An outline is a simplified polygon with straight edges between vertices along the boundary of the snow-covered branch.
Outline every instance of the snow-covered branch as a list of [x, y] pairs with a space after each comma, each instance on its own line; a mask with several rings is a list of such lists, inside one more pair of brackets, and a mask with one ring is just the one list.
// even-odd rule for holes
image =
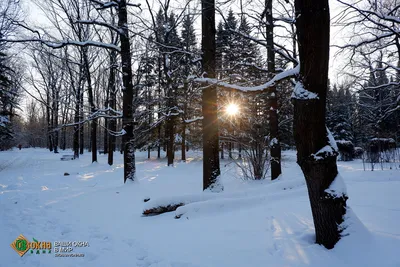
[[117, 46], [113, 44], [109, 44], [90, 40], [86, 41], [65, 40], [59, 41], [53, 41], [41, 39], [33, 38], [31, 39], [0, 39], [0, 42], [5, 41], [5, 42], [16, 43], [25, 43], [34, 42], [41, 43], [47, 46], [48, 47], [56, 49], [62, 48], [69, 45], [84, 47], [91, 46], [109, 49], [115, 51], [120, 52], [120, 48]]
[[124, 32], [123, 30], [108, 23], [103, 22], [94, 20], [77, 20], [76, 23], [79, 23], [89, 25], [96, 25], [105, 27], [116, 32], [120, 34], [124, 34]]
[[271, 80], [261, 85], [255, 86], [251, 86], [249, 87], [232, 84], [220, 81], [221, 80], [210, 78], [195, 78], [193, 81], [212, 85], [216, 85], [223, 88], [240, 91], [247, 92], [259, 92], [264, 91], [271, 87], [276, 85], [277, 82], [290, 78], [297, 76], [299, 73], [300, 67], [299, 63], [295, 68], [290, 69], [275, 75]]

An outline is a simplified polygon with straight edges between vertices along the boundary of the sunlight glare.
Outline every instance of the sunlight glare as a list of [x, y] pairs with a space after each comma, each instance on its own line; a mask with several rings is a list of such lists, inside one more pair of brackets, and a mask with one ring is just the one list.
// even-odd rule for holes
[[226, 113], [231, 116], [234, 116], [238, 114], [239, 112], [239, 107], [238, 105], [234, 103], [230, 103], [226, 108]]

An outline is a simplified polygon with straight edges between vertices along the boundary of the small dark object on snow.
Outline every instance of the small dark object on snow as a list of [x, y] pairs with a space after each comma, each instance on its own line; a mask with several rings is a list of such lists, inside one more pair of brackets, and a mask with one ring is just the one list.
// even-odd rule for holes
[[74, 160], [74, 155], [63, 155], [61, 158], [62, 161], [70, 160]]
[[147, 202], [151, 199], [150, 198], [146, 198], [142, 201]]
[[19, 150], [23, 149], [22, 148], [22, 145], [20, 143], [18, 146]]
[[115, 192], [118, 194], [119, 194], [119, 192]]
[[184, 205], [184, 203], [181, 203], [177, 204], [172, 204], [165, 206], [161, 206], [153, 208], [146, 210], [143, 211], [143, 215], [148, 216], [154, 215], [158, 215], [164, 213], [174, 211], [179, 207]]
[[15, 204], [19, 203], [17, 202], [17, 201], [13, 203]]
[[64, 176], [69, 176], [70, 174], [66, 172], [65, 171]]

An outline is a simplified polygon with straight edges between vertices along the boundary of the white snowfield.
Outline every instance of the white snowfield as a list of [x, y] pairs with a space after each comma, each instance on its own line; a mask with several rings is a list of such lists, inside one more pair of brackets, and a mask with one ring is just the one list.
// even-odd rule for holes
[[[24, 149], [0, 153], [0, 267], [36, 266], [63, 267], [116, 267], [120, 266], [143, 267], [282, 267], [291, 266], [334, 267], [344, 266], [353, 267], [373, 267], [400, 266], [400, 169], [364, 171], [360, 161], [338, 163], [341, 176], [347, 188], [349, 207], [342, 239], [332, 251], [315, 244], [314, 228], [304, 179], [295, 159], [295, 151], [283, 152], [283, 175], [276, 181], [242, 181], [234, 164], [222, 160], [222, 182], [225, 189], [223, 193], [202, 192], [202, 165], [200, 152], [189, 152], [188, 162], [177, 162], [174, 167], [166, 167], [166, 160], [146, 159], [146, 152], [137, 154], [138, 181], [123, 184], [122, 156], [116, 152], [116, 166], [107, 166], [107, 155], [99, 155], [99, 163], [90, 164], [90, 153], [86, 153], [79, 159], [71, 161], [61, 161], [60, 157], [64, 152], [53, 154], [43, 149]], [[90, 247], [73, 247], [72, 253], [84, 254], [84, 257], [55, 257], [54, 253], [37, 255], [27, 252], [22, 258], [9, 246], [21, 233], [29, 240], [60, 242], [88, 242]], [[172, 203], [186, 203], [175, 211], [156, 216], [145, 217], [141, 215], [145, 208]], [[142, 202], [146, 198], [151, 198], [147, 203]]]

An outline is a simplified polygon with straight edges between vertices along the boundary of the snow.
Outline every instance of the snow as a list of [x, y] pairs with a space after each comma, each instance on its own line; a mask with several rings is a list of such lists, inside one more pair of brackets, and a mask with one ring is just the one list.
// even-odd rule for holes
[[303, 100], [312, 99], [319, 99], [318, 95], [316, 93], [309, 91], [305, 89], [303, 84], [299, 81], [297, 81], [293, 92], [291, 97], [295, 99]]
[[271, 147], [277, 144], [278, 144], [278, 142], [277, 138], [273, 138], [270, 142], [270, 145]]
[[188, 124], [194, 122], [203, 120], [203, 117], [194, 117], [196, 118], [184, 120], [186, 124], [187, 122]]
[[334, 151], [330, 145], [326, 145], [317, 152], [316, 153], [311, 155], [316, 160], [320, 160], [325, 159], [323, 158], [327, 155], [333, 154], [334, 152]]
[[324, 191], [330, 194], [330, 195], [336, 197], [334, 198], [339, 198], [345, 196], [347, 196], [347, 191], [345, 183], [343, 179], [339, 173], [332, 182], [328, 189], [327, 189]]
[[338, 148], [335, 140], [330, 130], [326, 127], [328, 140], [331, 147], [336, 151], [338, 151]]
[[[180, 153], [176, 154], [174, 167], [167, 167], [166, 159], [156, 160], [154, 151], [151, 159], [147, 159], [147, 152], [136, 152], [137, 181], [123, 184], [122, 154], [115, 153], [115, 166], [107, 166], [107, 155], [99, 155], [99, 163], [91, 164], [91, 155], [87, 152], [78, 159], [71, 161], [61, 161], [60, 156], [69, 152], [54, 154], [42, 149], [23, 149], [11, 151], [0, 152], [0, 266], [57, 266], [61, 267], [78, 266], [191, 267], [306, 266], [310, 267], [367, 266], [395, 267], [400, 265], [398, 250], [400, 246], [399, 206], [400, 200], [400, 177], [398, 169], [369, 171], [363, 171], [362, 161], [338, 162], [339, 172], [345, 181], [349, 198], [346, 218], [342, 225], [343, 237], [332, 251], [314, 243], [315, 234], [305, 181], [297, 164], [295, 151], [284, 151], [282, 159], [282, 174], [278, 180], [247, 181], [240, 179], [237, 167], [228, 160], [221, 160], [221, 183], [225, 187], [221, 193], [202, 192], [202, 168], [201, 151], [188, 151], [186, 163], [179, 161]], [[21, 233], [30, 240], [69, 242], [78, 241], [89, 242], [89, 247], [73, 247], [73, 253], [84, 253], [84, 257], [62, 258], [51, 255], [36, 255], [28, 253], [21, 258], [10, 246], [11, 242]], [[185, 204], [173, 212], [147, 217], [142, 216], [143, 210], [147, 207], [180, 202]], [[343, 192], [342, 179], [335, 179], [329, 189]], [[65, 171], [71, 175], [64, 176]]]
[[9, 122], [9, 121], [7, 117], [5, 116], [0, 115], [0, 127], [4, 127], [7, 125], [5, 124]]

